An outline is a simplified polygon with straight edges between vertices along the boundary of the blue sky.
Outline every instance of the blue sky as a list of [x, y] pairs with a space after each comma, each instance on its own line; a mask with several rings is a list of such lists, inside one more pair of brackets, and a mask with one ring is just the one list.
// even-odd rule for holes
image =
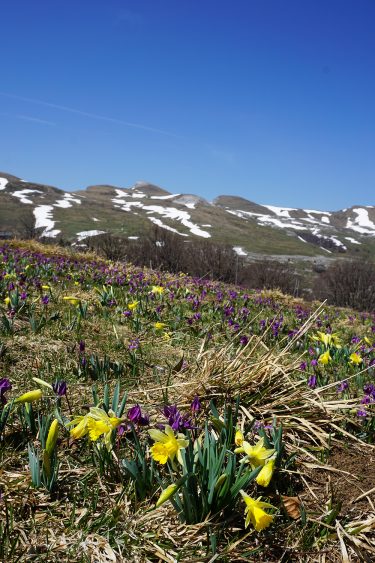
[[235, 194], [261, 203], [319, 209], [337, 209], [356, 204], [375, 205], [375, 0], [183, 0], [14, 0], [2, 3], [0, 34], [0, 169], [26, 179], [47, 183], [71, 190], [100, 182], [128, 187], [138, 180], [147, 180], [176, 193], [195, 193], [211, 199], [220, 194]]

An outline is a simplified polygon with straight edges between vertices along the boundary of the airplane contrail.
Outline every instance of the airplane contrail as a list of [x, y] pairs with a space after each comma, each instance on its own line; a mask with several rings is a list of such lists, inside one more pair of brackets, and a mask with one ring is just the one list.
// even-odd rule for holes
[[95, 119], [139, 129], [176, 138], [182, 138], [174, 133], [144, 125], [138, 123], [130, 122], [110, 117], [92, 113], [65, 106], [44, 101], [45, 100], [40, 100], [17, 95], [6, 92], [0, 91], [0, 95], [10, 98], [41, 105], [62, 111], [72, 113], [86, 117]]

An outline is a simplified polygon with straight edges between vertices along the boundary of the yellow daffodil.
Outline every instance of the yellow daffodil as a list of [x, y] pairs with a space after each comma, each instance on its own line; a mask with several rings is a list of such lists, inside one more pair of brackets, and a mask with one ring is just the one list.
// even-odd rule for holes
[[104, 436], [104, 441], [107, 448], [109, 451], [111, 448], [111, 435], [113, 430], [121, 423], [121, 419], [114, 416], [109, 416], [104, 410], [97, 407], [91, 407], [89, 413], [84, 416], [78, 416], [66, 425], [74, 427], [70, 430], [70, 434], [73, 439], [77, 439], [89, 434], [89, 439], [92, 441], [97, 441], [99, 437]]
[[272, 522], [274, 517], [263, 510], [265, 508], [275, 508], [274, 506], [266, 502], [262, 502], [259, 497], [257, 500], [253, 499], [242, 490], [239, 490], [246, 504], [245, 514], [246, 516], [245, 527], [249, 526], [250, 522], [251, 522], [256, 531], [260, 531], [264, 529], [269, 526]]
[[239, 429], [237, 429], [235, 435], [235, 440], [234, 440], [237, 447], [241, 447], [244, 441], [244, 437], [242, 431]]
[[318, 362], [324, 365], [328, 364], [332, 359], [328, 350], [327, 351], [320, 355], [318, 359]]
[[44, 290], [49, 290], [52, 288], [48, 285], [43, 285], [40, 287]]
[[338, 347], [336, 348], [341, 348], [341, 341], [337, 334], [338, 333], [325, 333], [318, 331], [316, 336], [312, 336], [313, 340], [322, 342], [326, 347], [333, 346]]
[[243, 458], [254, 468], [265, 465], [266, 461], [269, 457], [275, 453], [275, 449], [268, 449], [264, 447], [264, 439], [263, 437], [252, 447], [247, 441], [243, 441], [242, 446], [235, 449], [235, 453], [245, 453], [247, 457]]
[[58, 434], [59, 424], [57, 419], [54, 419], [51, 424], [49, 430], [47, 437], [45, 450], [49, 456], [51, 456], [53, 452], [57, 442]]
[[80, 299], [76, 297], [72, 296], [64, 296], [63, 299], [64, 300], [68, 302], [73, 305], [78, 305], [80, 303]]
[[135, 301], [130, 303], [129, 302], [128, 306], [127, 306], [130, 311], [135, 310], [139, 303], [139, 301]]
[[369, 346], [371, 346], [371, 342], [369, 338], [368, 337], [364, 337], [364, 339], [365, 343]]
[[157, 330], [162, 330], [166, 325], [166, 324], [161, 322], [158, 322], [154, 323], [154, 328]]
[[5, 305], [9, 306], [7, 305], [9, 305], [11, 300], [9, 296], [8, 296], [6, 297], [5, 297], [4, 301]]
[[33, 402], [41, 399], [41, 398], [43, 394], [41, 389], [38, 389], [27, 392], [14, 400], [15, 403], [21, 403], [21, 404]]
[[181, 450], [186, 448], [190, 442], [185, 438], [184, 434], [178, 433], [176, 437], [172, 428], [166, 424], [164, 432], [154, 429], [149, 430], [149, 436], [156, 442], [150, 449], [153, 459], [161, 464], [167, 464], [168, 459], [173, 463], [176, 456], [180, 464], [183, 463], [181, 454]]
[[363, 360], [362, 359], [360, 355], [354, 352], [349, 357], [351, 363], [355, 365], [361, 364]]
[[266, 463], [262, 468], [259, 474], [257, 475], [256, 480], [257, 484], [263, 487], [267, 487], [269, 484], [273, 475], [275, 463], [277, 461], [273, 458], [274, 459], [269, 459]]
[[151, 292], [154, 294], [159, 294], [161, 295], [164, 291], [164, 287], [160, 286], [153, 286]]

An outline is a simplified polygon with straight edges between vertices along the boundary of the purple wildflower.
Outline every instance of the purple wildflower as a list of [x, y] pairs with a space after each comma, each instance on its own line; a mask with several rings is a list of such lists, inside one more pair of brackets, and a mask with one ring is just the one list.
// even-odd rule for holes
[[246, 335], [242, 335], [240, 338], [240, 343], [242, 346], [246, 346], [246, 344], [247, 344], [249, 340], [247, 336]]
[[364, 418], [367, 417], [367, 411], [364, 409], [359, 409], [357, 412], [357, 416], [360, 417]]
[[317, 385], [317, 376], [315, 375], [311, 375], [308, 380], [308, 385], [311, 389], [315, 389]]
[[375, 385], [369, 383], [364, 385], [363, 390], [365, 394], [365, 395], [370, 396], [370, 395], [374, 397], [375, 399]]
[[168, 423], [171, 428], [176, 431], [187, 429], [193, 429], [192, 423], [190, 419], [187, 415], [184, 415], [178, 410], [176, 405], [165, 405], [163, 411], [164, 416], [168, 419]]
[[148, 415], [142, 415], [142, 413], [141, 408], [139, 404], [136, 404], [128, 410], [127, 415], [127, 417], [132, 423], [136, 425], [145, 426], [149, 424], [149, 419]]
[[57, 380], [56, 382], [52, 384], [52, 386], [53, 390], [58, 397], [66, 396], [67, 392], [67, 383], [63, 380]]
[[0, 381], [0, 402], [5, 405], [7, 402], [7, 398], [6, 400], [5, 393], [10, 390], [11, 390], [12, 386], [9, 379], [7, 378], [1, 378]]
[[302, 371], [306, 371], [307, 367], [307, 363], [308, 362], [304, 361], [299, 365], [299, 370]]
[[129, 341], [128, 347], [129, 351], [137, 350], [139, 348], [140, 344], [139, 339], [135, 338], [137, 339], [133, 339]]
[[49, 296], [45, 295], [43, 296], [42, 296], [41, 300], [42, 304], [47, 305], [49, 302]]
[[198, 412], [201, 408], [201, 403], [199, 397], [196, 395], [193, 400], [191, 404], [191, 410], [194, 412]]
[[349, 384], [347, 380], [343, 380], [337, 387], [337, 392], [343, 392], [349, 388]]

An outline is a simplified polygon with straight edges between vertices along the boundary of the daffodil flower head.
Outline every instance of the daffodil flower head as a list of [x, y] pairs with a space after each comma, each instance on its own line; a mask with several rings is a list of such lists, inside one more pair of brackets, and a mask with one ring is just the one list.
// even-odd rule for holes
[[153, 286], [151, 292], [154, 294], [162, 294], [164, 291], [164, 287], [160, 286]]
[[64, 300], [73, 305], [78, 305], [80, 303], [80, 299], [76, 297], [72, 296], [64, 296], [63, 299]]
[[265, 465], [267, 459], [275, 453], [275, 449], [268, 449], [264, 447], [264, 439], [262, 436], [254, 446], [250, 445], [247, 441], [243, 441], [242, 447], [234, 449], [235, 453], [245, 453], [247, 457], [243, 459], [245, 460], [254, 468]]
[[237, 447], [241, 447], [244, 441], [244, 437], [242, 431], [239, 429], [237, 429], [235, 435], [235, 440], [234, 440]]
[[263, 487], [268, 487], [269, 484], [272, 478], [274, 471], [276, 460], [275, 458], [272, 458], [267, 460], [267, 461], [257, 476], [256, 479], [257, 484]]
[[260, 501], [261, 496], [256, 500], [247, 495], [243, 490], [239, 490], [246, 504], [245, 514], [246, 516], [245, 523], [245, 527], [249, 526], [250, 522], [251, 522], [256, 531], [261, 531], [267, 527], [272, 523], [274, 517], [271, 515], [265, 512], [264, 508], [275, 508], [274, 506], [268, 503]]
[[139, 303], [139, 301], [136, 301], [129, 303], [127, 306], [130, 311], [135, 310]]
[[157, 330], [162, 330], [166, 325], [165, 323], [161, 322], [158, 322], [154, 323], [154, 328]]
[[108, 415], [104, 410], [97, 407], [91, 407], [89, 413], [84, 416], [78, 416], [67, 424], [74, 427], [70, 430], [70, 434], [73, 439], [77, 439], [89, 434], [89, 439], [92, 441], [96, 441], [103, 436], [105, 445], [109, 451], [112, 445], [111, 442], [112, 431], [123, 421], [120, 418], [113, 416], [111, 410]]
[[166, 425], [164, 431], [153, 429], [149, 430], [149, 434], [155, 443], [150, 449], [151, 455], [156, 462], [165, 465], [169, 459], [173, 463], [176, 456], [178, 461], [182, 466], [183, 462], [181, 452], [181, 450], [186, 448], [189, 444], [189, 440], [182, 433], [178, 433], [176, 436], [172, 428], [168, 425]]
[[353, 365], [357, 365], [359, 364], [363, 361], [360, 355], [355, 352], [354, 352], [350, 355], [349, 360], [350, 358], [350, 363], [355, 364]]
[[313, 336], [313, 340], [322, 342], [326, 347], [333, 346], [337, 348], [341, 348], [341, 341], [337, 334], [338, 333], [324, 333], [318, 330], [317, 335], [318, 336]]
[[327, 350], [327, 351], [320, 355], [318, 359], [318, 362], [324, 365], [328, 364], [332, 359], [330, 355], [329, 350]]

